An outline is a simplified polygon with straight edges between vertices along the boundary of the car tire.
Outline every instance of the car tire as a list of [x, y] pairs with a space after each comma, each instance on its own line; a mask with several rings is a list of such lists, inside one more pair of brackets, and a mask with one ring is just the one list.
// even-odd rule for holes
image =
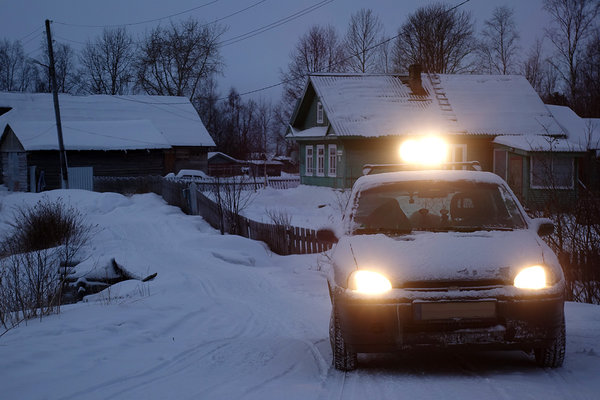
[[563, 364], [565, 355], [566, 339], [566, 333], [564, 316], [558, 334], [549, 346], [535, 349], [534, 351], [536, 363], [541, 367], [548, 368], [560, 368]]
[[334, 303], [331, 313], [329, 331], [330, 340], [333, 356], [333, 365], [337, 370], [344, 371], [351, 371], [357, 369], [357, 354], [349, 349], [344, 340], [341, 329], [338, 315]]

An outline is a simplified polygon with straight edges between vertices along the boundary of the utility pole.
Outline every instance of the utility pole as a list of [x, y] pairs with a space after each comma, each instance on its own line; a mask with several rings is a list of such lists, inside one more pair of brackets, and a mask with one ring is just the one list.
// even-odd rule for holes
[[64, 190], [69, 188], [68, 181], [68, 173], [66, 153], [65, 152], [63, 139], [58, 94], [58, 89], [55, 72], [55, 65], [50, 28], [50, 22], [47, 18], [45, 22], [48, 45], [49, 61], [50, 62], [49, 69], [52, 87], [56, 122], [59, 146], [61, 177], [61, 186]]

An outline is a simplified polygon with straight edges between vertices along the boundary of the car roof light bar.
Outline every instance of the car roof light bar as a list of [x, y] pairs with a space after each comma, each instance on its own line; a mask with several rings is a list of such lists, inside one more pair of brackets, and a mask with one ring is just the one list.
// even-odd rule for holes
[[430, 170], [439, 169], [443, 170], [462, 169], [465, 167], [475, 171], [482, 171], [479, 161], [469, 161], [467, 162], [448, 162], [429, 167], [425, 167], [413, 164], [365, 164], [362, 169], [363, 175], [369, 175], [374, 173], [391, 172], [399, 171]]

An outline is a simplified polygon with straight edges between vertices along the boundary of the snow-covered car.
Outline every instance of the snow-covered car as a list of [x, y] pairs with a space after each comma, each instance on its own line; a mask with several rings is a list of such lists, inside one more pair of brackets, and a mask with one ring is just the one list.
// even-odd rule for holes
[[175, 176], [175, 178], [185, 180], [207, 180], [212, 178], [209, 176], [204, 172], [200, 170], [181, 169]]
[[498, 176], [489, 172], [439, 169], [390, 172], [363, 176], [356, 181], [340, 229], [323, 229], [318, 232], [319, 239], [337, 243], [332, 251], [328, 282], [332, 305], [330, 336], [335, 368], [348, 371], [357, 368], [357, 353], [387, 352], [428, 346], [448, 348], [518, 349], [533, 353], [539, 366], [556, 368], [562, 365], [565, 351], [564, 276], [556, 256], [540, 237], [551, 233], [554, 227], [549, 219], [530, 218], [505, 182]]

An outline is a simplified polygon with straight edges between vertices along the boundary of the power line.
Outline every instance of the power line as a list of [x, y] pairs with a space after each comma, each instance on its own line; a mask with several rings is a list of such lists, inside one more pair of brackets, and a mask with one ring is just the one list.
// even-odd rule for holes
[[97, 136], [115, 139], [122, 140], [128, 142], [132, 142], [145, 144], [160, 145], [162, 146], [163, 144], [152, 142], [136, 139], [122, 137], [104, 134], [83, 129], [77, 128], [67, 125], [65, 125], [65, 128]]
[[[243, 96], [259, 92], [277, 87], [297, 80], [304, 79], [311, 73], [318, 73], [323, 71], [315, 71], [302, 75], [304, 76], [293, 78], [287, 79], [274, 84], [237, 94], [240, 96]], [[369, 51], [385, 44], [399, 37], [400, 33], [396, 35], [388, 38], [372, 46], [364, 51]], [[329, 66], [330, 67], [339, 65], [346, 62], [352, 58], [357, 56], [360, 54], [358, 53], [349, 56]], [[445, 12], [448, 13], [456, 9], [470, 1], [471, 0], [465, 0], [460, 3], [446, 10]], [[227, 97], [223, 97], [216, 100], [218, 101], [227, 99]]]
[[307, 14], [320, 8], [334, 1], [335, 0], [324, 0], [314, 4], [301, 10], [266, 25], [240, 35], [232, 37], [233, 38], [226, 39], [219, 43], [222, 47], [227, 46], [255, 36], [264, 32], [268, 31]]
[[67, 26], [79, 27], [88, 28], [101, 28], [118, 27], [139, 25], [159, 21], [177, 16], [194, 11], [201, 8], [211, 5], [219, 1], [220, 0], [214, 0], [195, 7], [173, 14], [153, 19], [135, 22], [129, 23], [119, 24], [97, 25], [74, 24], [65, 22], [55, 21], [55, 23]]
[[21, 41], [25, 39], [35, 33], [39, 31], [42, 31], [43, 29], [38, 27], [28, 34], [17, 40], [20, 41]]
[[[242, 13], [251, 9], [267, 1], [268, 0], [260, 0], [251, 5], [236, 11], [229, 14], [215, 19], [210, 22], [208, 22], [197, 26], [201, 28], [209, 25], [214, 24]], [[86, 45], [86, 43], [79, 41], [74, 40], [59, 36], [60, 35], [55, 35], [55, 37], [65, 41], [81, 45]], [[114, 27], [118, 26], [133, 25], [131, 24], [126, 24], [122, 25], [114, 25], [94, 26], [90, 25], [85, 27], [95, 27], [93, 28], [102, 27]], [[77, 25], [57, 22], [55, 23], [64, 25], [73, 26], [81, 26]], [[133, 41], [134, 44], [142, 44], [144, 41]], [[330, 0], [328, 1], [334, 1]]]

